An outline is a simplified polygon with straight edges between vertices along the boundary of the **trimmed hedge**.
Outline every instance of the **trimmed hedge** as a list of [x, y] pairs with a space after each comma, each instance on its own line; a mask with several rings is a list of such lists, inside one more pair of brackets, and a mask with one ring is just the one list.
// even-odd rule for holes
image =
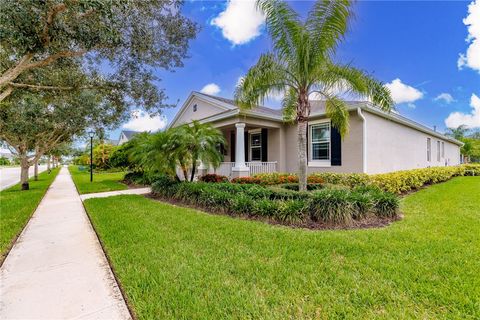
[[362, 189], [334, 188], [325, 188], [309, 192], [300, 192], [274, 186], [266, 187], [254, 184], [211, 183], [201, 182], [179, 182], [167, 177], [160, 177], [152, 184], [152, 190], [154, 194], [163, 198], [170, 199], [222, 213], [268, 218], [284, 223], [297, 223], [320, 222], [338, 225], [347, 225], [356, 220], [361, 220], [369, 216], [388, 217], [394, 217], [397, 213], [399, 202], [397, 196], [384, 192], [377, 188], [366, 187]]
[[222, 175], [214, 174], [206, 174], [202, 176], [200, 176], [198, 180], [204, 182], [218, 183], [223, 182], [229, 182], [228, 177]]
[[[480, 175], [480, 164], [466, 164], [464, 165], [444, 167], [436, 167], [408, 170], [400, 171], [389, 173], [369, 175], [365, 174], [327, 173], [314, 173], [308, 176], [308, 183], [313, 185], [317, 184], [326, 185], [330, 184], [335, 185], [343, 185], [352, 188], [363, 186], [376, 186], [383, 190], [391, 193], [400, 194], [421, 188], [422, 186], [446, 181], [456, 176], [470, 175]], [[283, 185], [289, 189], [294, 189], [298, 179], [296, 175], [280, 173], [274, 173], [270, 174], [261, 174], [250, 177], [233, 179], [232, 182], [240, 184]]]

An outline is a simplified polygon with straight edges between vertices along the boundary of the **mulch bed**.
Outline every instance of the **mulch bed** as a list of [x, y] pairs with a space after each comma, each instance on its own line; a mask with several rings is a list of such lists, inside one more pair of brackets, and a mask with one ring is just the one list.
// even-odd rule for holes
[[341, 230], [362, 229], [381, 228], [386, 227], [396, 221], [403, 219], [403, 215], [399, 213], [396, 217], [382, 218], [374, 216], [371, 216], [361, 220], [353, 220], [349, 225], [340, 225], [309, 220], [305, 222], [295, 223], [282, 222], [269, 218], [256, 216], [252, 216], [233, 214], [226, 212], [221, 212], [214, 210], [210, 210], [204, 207], [188, 204], [178, 200], [157, 196], [153, 194], [146, 194], [145, 197], [156, 201], [169, 203], [174, 206], [195, 209], [204, 213], [209, 214], [227, 216], [233, 218], [239, 218], [244, 220], [259, 221], [273, 225], [312, 230]]

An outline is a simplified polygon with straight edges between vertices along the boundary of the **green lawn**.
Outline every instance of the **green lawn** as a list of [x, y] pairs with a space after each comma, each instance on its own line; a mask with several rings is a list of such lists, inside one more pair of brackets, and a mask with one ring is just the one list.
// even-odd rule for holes
[[309, 231], [269, 225], [260, 222], [207, 214], [158, 202], [138, 196], [126, 196], [92, 199], [84, 202], [128, 299], [139, 319], [387, 319], [480, 319], [480, 177], [460, 177], [410, 195], [402, 201], [403, 220], [381, 229], [330, 231]]
[[49, 175], [47, 172], [40, 173], [38, 182], [30, 178], [30, 190], [26, 191], [21, 191], [20, 183], [0, 192], [0, 261], [2, 261], [4, 256], [12, 244], [12, 242], [15, 238], [22, 230], [26, 224], [56, 176], [59, 172], [59, 168], [53, 170]]
[[93, 177], [93, 182], [90, 182], [90, 172], [85, 170], [86, 171], [80, 171], [78, 166], [73, 165], [68, 167], [71, 174], [75, 184], [80, 194], [94, 193], [119, 190], [123, 190], [128, 189], [126, 185], [120, 182], [125, 177], [125, 172], [116, 172], [100, 173], [94, 172]]

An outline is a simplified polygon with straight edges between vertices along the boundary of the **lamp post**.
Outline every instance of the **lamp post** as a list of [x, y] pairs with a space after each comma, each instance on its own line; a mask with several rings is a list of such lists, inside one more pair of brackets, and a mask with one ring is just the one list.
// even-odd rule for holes
[[90, 182], [93, 182], [93, 137], [95, 132], [94, 131], [90, 131], [88, 132], [90, 139]]

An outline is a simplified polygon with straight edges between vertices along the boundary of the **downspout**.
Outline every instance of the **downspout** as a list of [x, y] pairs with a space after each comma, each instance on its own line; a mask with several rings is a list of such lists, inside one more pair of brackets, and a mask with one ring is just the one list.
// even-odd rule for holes
[[358, 116], [362, 119], [363, 130], [362, 139], [362, 160], [363, 164], [362, 169], [363, 173], [367, 173], [367, 126], [366, 119], [363, 113], [362, 112], [361, 107], [357, 107], [357, 112]]

